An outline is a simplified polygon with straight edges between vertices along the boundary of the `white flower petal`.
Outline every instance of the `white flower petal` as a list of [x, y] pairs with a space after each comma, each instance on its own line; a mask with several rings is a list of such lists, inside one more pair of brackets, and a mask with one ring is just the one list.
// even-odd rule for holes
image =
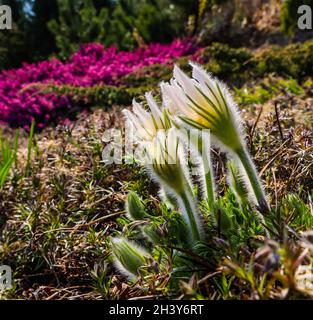
[[178, 83], [183, 89], [188, 96], [199, 104], [204, 106], [208, 105], [207, 101], [206, 100], [200, 93], [196, 88], [197, 87], [197, 83], [194, 79], [190, 79], [177, 65], [175, 65], [174, 70], [174, 77]]
[[224, 104], [224, 102], [217, 87], [218, 85], [222, 92], [225, 97], [226, 97], [225, 89], [224, 85], [214, 78], [200, 66], [192, 62], [188, 63], [193, 67], [192, 73], [192, 77], [201, 85], [197, 87], [199, 87], [205, 95], [207, 95], [210, 100], [217, 106], [221, 105], [222, 107]]
[[145, 110], [144, 109], [136, 100], [133, 100], [133, 111], [137, 116], [143, 123], [146, 121], [151, 121], [151, 115]]
[[150, 135], [149, 139], [150, 139], [154, 136], [157, 129], [153, 120], [152, 115], [145, 110], [144, 110], [142, 106], [134, 100], [133, 103], [133, 111], [134, 113], [137, 117], [141, 127]]
[[151, 93], [152, 92], [149, 92], [145, 94], [146, 99], [152, 113], [154, 119], [158, 127], [161, 128], [163, 127], [162, 118], [162, 114], [160, 110]]

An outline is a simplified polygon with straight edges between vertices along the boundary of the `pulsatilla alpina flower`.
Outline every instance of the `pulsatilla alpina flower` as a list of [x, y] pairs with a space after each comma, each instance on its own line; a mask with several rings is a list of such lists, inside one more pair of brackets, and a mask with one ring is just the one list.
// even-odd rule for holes
[[151, 175], [168, 193], [176, 198], [183, 212], [183, 217], [190, 232], [189, 244], [193, 244], [201, 238], [201, 225], [198, 212], [196, 206], [192, 188], [188, 172], [186, 168], [186, 164], [181, 161], [185, 158], [179, 137], [178, 136], [175, 128], [171, 128], [167, 132], [163, 131], [159, 131], [157, 135], [153, 141], [146, 143], [144, 148], [146, 155], [147, 167]]
[[161, 111], [159, 107], [150, 92], [145, 95], [150, 111], [145, 110], [139, 103], [133, 100], [133, 112], [126, 110], [123, 111], [126, 117], [133, 125], [136, 131], [135, 133], [139, 140], [144, 141], [152, 141], [156, 135], [157, 131], [163, 129], [165, 130], [170, 128], [171, 124], [165, 110]]
[[230, 149], [234, 150], [241, 147], [242, 141], [240, 130], [240, 122], [237, 116], [234, 103], [225, 86], [212, 77], [197, 65], [192, 64], [193, 68], [192, 79], [187, 76], [178, 66], [174, 66], [174, 77], [169, 84], [162, 84], [162, 89], [165, 103], [168, 107], [171, 113], [179, 119], [181, 124], [185, 127], [189, 128], [206, 129], [210, 129], [211, 133], [225, 146]]
[[167, 132], [163, 130], [158, 131], [153, 141], [150, 141], [144, 144], [145, 156], [145, 160], [148, 168], [150, 168], [153, 176], [162, 184], [166, 185], [170, 192], [180, 193], [184, 191], [187, 183], [184, 171], [180, 159], [183, 159], [179, 155], [182, 151], [180, 141], [173, 127]]
[[174, 69], [174, 77], [169, 84], [162, 84], [162, 90], [165, 104], [169, 109], [173, 117], [176, 124], [188, 128], [209, 129], [211, 133], [216, 139], [216, 141], [239, 159], [250, 182], [251, 191], [255, 198], [261, 211], [268, 211], [269, 207], [262, 186], [250, 157], [247, 151], [241, 131], [241, 122], [237, 112], [236, 107], [226, 87], [207, 73], [200, 67], [194, 64], [191, 64], [193, 68], [192, 78], [190, 78], [176, 66]]
[[[195, 120], [189, 120], [192, 118], [196, 119], [199, 116], [188, 106], [189, 100], [182, 87], [178, 85], [177, 80], [172, 80], [171, 84], [163, 83], [160, 85], [162, 93], [164, 105], [168, 108], [170, 114], [173, 120], [173, 125], [180, 128], [180, 123], [184, 124], [183, 128], [187, 130], [187, 136], [183, 134], [187, 143], [191, 143], [191, 145], [197, 153], [200, 160], [200, 168], [203, 172], [202, 179], [204, 188], [203, 189], [204, 198], [208, 200], [208, 205], [213, 209], [215, 201], [214, 190], [214, 178], [212, 173], [210, 149], [210, 139], [201, 126], [195, 123]], [[195, 130], [201, 129], [201, 136], [197, 131], [197, 140], [191, 139], [192, 133]], [[209, 143], [204, 144], [203, 138]], [[194, 125], [187, 124], [192, 121]], [[185, 123], [181, 120], [185, 118]], [[182, 119], [179, 121], [176, 119]], [[183, 74], [183, 76], [188, 77]]]
[[133, 112], [125, 110], [124, 112], [126, 116], [133, 124], [136, 130], [136, 133], [139, 139], [139, 144], [142, 149], [144, 157], [143, 160], [152, 178], [156, 180], [168, 195], [170, 197], [174, 197], [177, 201], [182, 209], [184, 219], [190, 231], [189, 245], [200, 239], [200, 226], [191, 183], [189, 178], [189, 174], [185, 164], [181, 160], [186, 159], [181, 142], [172, 125], [167, 109], [160, 110], [149, 92], [146, 97], [151, 112], [146, 111], [141, 105], [134, 101], [133, 106]]

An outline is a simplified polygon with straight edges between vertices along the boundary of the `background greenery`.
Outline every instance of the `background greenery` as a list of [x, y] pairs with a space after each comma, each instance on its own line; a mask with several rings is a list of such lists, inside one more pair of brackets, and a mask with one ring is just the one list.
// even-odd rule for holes
[[[18, 67], [23, 62], [31, 62], [46, 59], [52, 55], [57, 55], [61, 58], [67, 58], [71, 53], [75, 52], [82, 43], [99, 42], [107, 46], [115, 45], [119, 49], [128, 50], [152, 42], [171, 42], [175, 37], [196, 36], [207, 45], [211, 39], [222, 41], [225, 37], [222, 29], [227, 27], [230, 35], [237, 30], [235, 26], [229, 27], [230, 23], [234, 24], [234, 20], [244, 21], [243, 11], [237, 0], [51, 0], [47, 1], [37, 0], [1, 0], [0, 4], [6, 4], [12, 7], [14, 27], [11, 31], [0, 32], [0, 69]], [[298, 17], [297, 9], [300, 4], [313, 4], [312, 0], [288, 0], [283, 3], [281, 10], [281, 30], [290, 37], [295, 31]], [[215, 12], [219, 7], [224, 15], [222, 24]], [[214, 30], [203, 38], [206, 28]], [[245, 18], [250, 18], [247, 12]], [[240, 36], [235, 40], [240, 42]]]

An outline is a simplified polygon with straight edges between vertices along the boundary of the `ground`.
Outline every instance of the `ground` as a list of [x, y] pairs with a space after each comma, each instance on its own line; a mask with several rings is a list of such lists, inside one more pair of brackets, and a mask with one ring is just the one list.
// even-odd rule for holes
[[[302, 263], [306, 266], [312, 259], [307, 248], [300, 240], [301, 231], [312, 229], [313, 223], [312, 191], [313, 187], [313, 140], [312, 131], [313, 115], [312, 102], [313, 82], [309, 75], [296, 77], [282, 76], [274, 72], [264, 72], [256, 77], [255, 70], [260, 71], [260, 63], [236, 77], [236, 70], [227, 77], [228, 59], [223, 65], [219, 55], [223, 48], [217, 45], [218, 51], [208, 53], [205, 63], [213, 68], [231, 87], [244, 121], [246, 140], [273, 208], [273, 213], [265, 218], [271, 222], [270, 240], [266, 239], [263, 228], [252, 216], [252, 210], [242, 213], [242, 224], [233, 230], [223, 229], [223, 224], [212, 225], [210, 217], [205, 217], [211, 232], [207, 243], [199, 254], [193, 256], [201, 271], [185, 273], [178, 281], [172, 274], [173, 267], [170, 261], [164, 262], [172, 253], [156, 253], [161, 258], [159, 271], [132, 284], [116, 271], [110, 256], [109, 237], [120, 233], [132, 238], [139, 234], [135, 227], [131, 227], [125, 212], [125, 200], [128, 192], [133, 189], [144, 198], [149, 210], [158, 217], [164, 209], [158, 195], [158, 188], [149, 178], [144, 170], [136, 165], [115, 165], [105, 166], [102, 161], [102, 150], [105, 145], [102, 141], [103, 130], [124, 127], [123, 108], [131, 106], [113, 103], [107, 108], [94, 108], [77, 116], [72, 123], [49, 127], [35, 134], [29, 170], [25, 172], [29, 148], [27, 132], [21, 132], [17, 163], [0, 193], [0, 224], [1, 230], [0, 261], [11, 266], [14, 272], [14, 287], [2, 293], [2, 298], [47, 299], [104, 299], [152, 297], [174, 298], [249, 299], [310, 297], [310, 292], [298, 288], [296, 278], [297, 267]], [[218, 181], [218, 192], [231, 217], [239, 212], [232, 195], [227, 191], [225, 179], [225, 158], [222, 152], [214, 148], [215, 171]], [[123, 79], [138, 88], [143, 80], [157, 93], [155, 82], [155, 73], [164, 72], [161, 77], [167, 78], [170, 67], [159, 66]], [[240, 59], [248, 59], [245, 52], [228, 52], [234, 55], [231, 64], [240, 63]], [[13, 130], [5, 127], [4, 132], [7, 137], [14, 136]], [[142, 93], [138, 90], [137, 96], [140, 101]]]

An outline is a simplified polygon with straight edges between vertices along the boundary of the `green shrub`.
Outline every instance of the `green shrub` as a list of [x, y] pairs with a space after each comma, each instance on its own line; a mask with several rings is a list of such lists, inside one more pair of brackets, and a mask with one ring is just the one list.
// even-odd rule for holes
[[170, 80], [171, 76], [172, 68], [171, 66], [156, 64], [155, 65], [149, 66], [144, 67], [137, 71], [126, 76], [122, 78], [121, 83], [124, 85], [132, 87], [137, 87], [151, 85], [157, 85], [160, 79], [166, 81]]
[[273, 72], [283, 76], [291, 76], [298, 79], [308, 75], [311, 75], [313, 70], [313, 41], [311, 40], [301, 44], [292, 44], [285, 47], [273, 46], [266, 49], [255, 56], [254, 61], [254, 66], [256, 75], [261, 76]]
[[232, 81], [237, 85], [242, 81], [247, 79], [252, 76], [257, 77], [263, 77], [268, 74], [274, 73], [281, 76], [290, 77], [301, 79], [306, 76], [312, 75], [313, 71], [313, 41], [311, 40], [304, 43], [291, 44], [284, 47], [273, 45], [259, 51], [253, 52], [244, 48], [230, 48], [227, 44], [215, 43], [205, 49], [202, 53], [200, 57], [205, 64], [205, 68], [221, 79]]
[[43, 89], [43, 93], [53, 93], [70, 97], [74, 102], [82, 102], [88, 106], [98, 106], [109, 107], [115, 104], [123, 105], [127, 105], [131, 103], [132, 99], [136, 96], [140, 95], [151, 88], [147, 86], [140, 87], [136, 88], [134, 87], [128, 88], [124, 86], [118, 87], [112, 86], [108, 86], [78, 87], [67, 85], [63, 85], [59, 86], [55, 85], [35, 85]]
[[248, 67], [248, 63], [252, 57], [252, 53], [248, 50], [244, 48], [231, 48], [226, 44], [218, 43], [214, 43], [205, 49], [201, 54], [201, 58], [205, 64], [206, 69], [208, 70], [218, 77], [225, 80], [230, 79], [237, 83], [240, 77], [241, 78]]
[[292, 78], [286, 79], [270, 76], [263, 79], [259, 82], [251, 86], [251, 90], [249, 87], [245, 86], [240, 89], [235, 88], [237, 102], [241, 105], [250, 105], [255, 103], [258, 104], [263, 104], [269, 100], [276, 96], [281, 92], [288, 92], [292, 94], [297, 95], [303, 94], [304, 91], [302, 87], [298, 84], [297, 80]]

